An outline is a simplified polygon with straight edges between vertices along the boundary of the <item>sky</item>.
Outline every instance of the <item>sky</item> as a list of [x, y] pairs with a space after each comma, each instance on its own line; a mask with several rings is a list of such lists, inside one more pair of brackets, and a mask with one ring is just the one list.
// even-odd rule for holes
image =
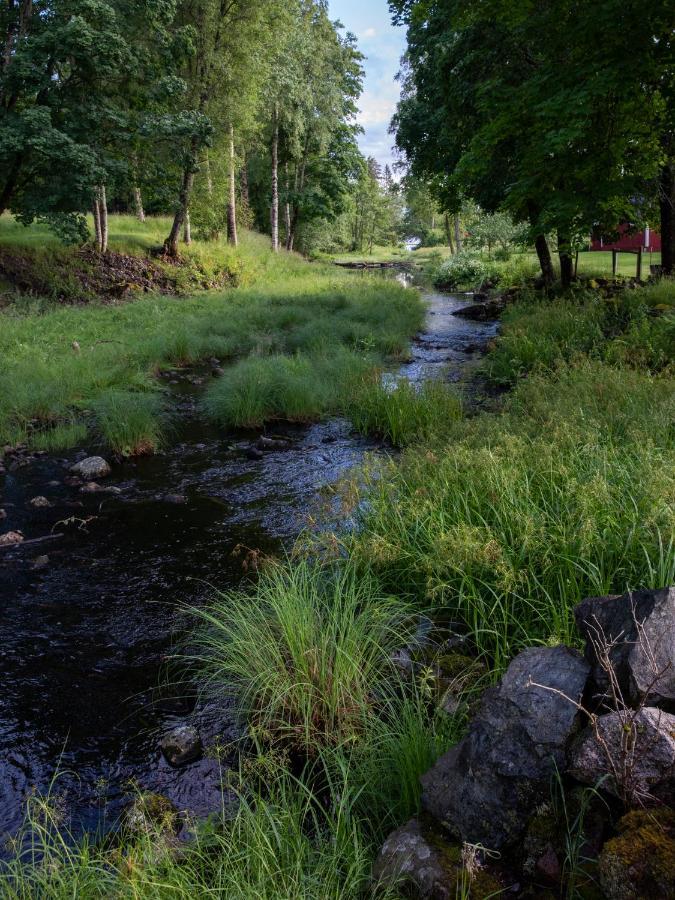
[[399, 96], [399, 86], [394, 77], [399, 69], [399, 62], [405, 48], [405, 29], [392, 26], [387, 0], [329, 0], [330, 17], [341, 20], [346, 30], [356, 34], [359, 48], [366, 57], [364, 64], [365, 71], [364, 90], [359, 103], [360, 110], [359, 121], [366, 133], [360, 137], [360, 145], [364, 155], [375, 157], [382, 165], [393, 162], [393, 136], [388, 133], [389, 124]]

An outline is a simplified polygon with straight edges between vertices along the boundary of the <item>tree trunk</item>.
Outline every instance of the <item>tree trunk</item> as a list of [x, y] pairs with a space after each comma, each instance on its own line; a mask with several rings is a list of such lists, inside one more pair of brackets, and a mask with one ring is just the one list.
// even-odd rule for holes
[[561, 283], [564, 290], [568, 289], [571, 285], [573, 277], [573, 258], [571, 254], [571, 250], [569, 238], [558, 233], [558, 250], [560, 263]]
[[462, 247], [462, 242], [460, 230], [460, 222], [459, 215], [454, 215], [454, 231], [456, 252], [460, 254]]
[[17, 155], [9, 171], [4, 180], [4, 184], [0, 193], [0, 216], [4, 213], [9, 206], [12, 197], [15, 191], [19, 180], [19, 175], [21, 166], [19, 154]]
[[662, 169], [660, 179], [660, 224], [662, 246], [661, 257], [661, 265], [663, 274], [670, 275], [675, 275], [675, 161], [669, 160]]
[[247, 206], [249, 205], [249, 192], [248, 169], [246, 156], [244, 153], [243, 163], [240, 172], [241, 201]]
[[278, 153], [279, 135], [278, 112], [276, 105], [275, 107], [273, 117], [272, 152], [272, 188], [271, 211], [271, 229], [272, 249], [275, 253], [279, 251], [279, 197], [278, 174]]
[[94, 196], [92, 207], [94, 223], [95, 242], [97, 251], [101, 253], [102, 245], [102, 237], [101, 224], [100, 209], [98, 195], [98, 189], [97, 189]]
[[142, 223], [145, 223], [146, 218], [143, 205], [142, 195], [140, 187], [136, 184], [133, 189], [134, 205], [136, 218]]
[[[286, 161], [284, 166], [285, 176], [285, 191], [284, 214], [285, 236], [285, 247], [286, 251], [290, 251], [292, 244], [291, 221], [291, 209], [289, 199], [290, 186], [288, 172], [288, 165]], [[297, 172], [296, 174], [296, 184], [297, 182]]]
[[551, 286], [555, 279], [555, 274], [550, 250], [545, 235], [537, 235], [535, 239], [535, 247], [542, 274], [544, 283], [547, 288]]
[[186, 209], [183, 226], [183, 241], [186, 245], [190, 245], [192, 243], [191, 232], [191, 223], [190, 212], [189, 207]]
[[232, 124], [230, 125], [229, 146], [229, 197], [227, 209], [227, 235], [228, 243], [236, 247], [238, 242], [236, 215], [236, 183], [235, 160], [234, 129]]
[[106, 188], [103, 183], [99, 189], [99, 208], [100, 220], [101, 242], [101, 252], [106, 254], [108, 247], [108, 217]]
[[167, 256], [175, 259], [179, 257], [178, 242], [182, 227], [188, 214], [189, 201], [194, 181], [194, 175], [193, 166], [189, 165], [184, 171], [179, 196], [179, 205], [175, 215], [170, 233], [164, 243], [164, 250]]
[[209, 152], [208, 154], [208, 147], [205, 152], [205, 171], [206, 175], [207, 191], [209, 198], [212, 198], [213, 194], [213, 182], [211, 170]]
[[444, 221], [444, 225], [446, 236], [447, 243], [450, 249], [451, 255], [454, 255], [455, 251], [449, 214], [445, 212]]

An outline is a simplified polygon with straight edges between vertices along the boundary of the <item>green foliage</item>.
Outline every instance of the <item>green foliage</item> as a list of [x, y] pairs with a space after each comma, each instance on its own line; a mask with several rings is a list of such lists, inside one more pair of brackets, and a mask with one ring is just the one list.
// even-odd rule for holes
[[[275, 364], [264, 360], [270, 354], [289, 355], [278, 362], [292, 384], [286, 395], [291, 417], [307, 418], [339, 406], [341, 381], [390, 356], [406, 352], [409, 338], [420, 326], [424, 310], [418, 296], [393, 283], [351, 277], [331, 266], [309, 265], [295, 256], [276, 256], [268, 251], [263, 238], [244, 234], [240, 251], [227, 250], [220, 244], [193, 245], [191, 252], [207, 283], [228, 258], [227, 266], [246, 281], [265, 279], [266, 284], [187, 298], [150, 295], [119, 305], [50, 308], [38, 317], [11, 307], [2, 316], [0, 335], [0, 443], [21, 440], [28, 427], [49, 428], [56, 420], [81, 421], [82, 412], [109, 390], [117, 401], [124, 397], [135, 405], [133, 428], [125, 434], [124, 410], [118, 401], [104, 429], [118, 447], [133, 447], [136, 439], [154, 444], [161, 433], [159, 411], [153, 399], [135, 395], [151, 386], [150, 376], [159, 368], [185, 364], [214, 356], [233, 359], [255, 355], [243, 368], [229, 369], [226, 378], [237, 380], [240, 399], [256, 391], [255, 383], [246, 384], [242, 373], [266, 372], [268, 388], [275, 379]], [[142, 225], [124, 217], [112, 225], [120, 227], [115, 244], [136, 253], [162, 233], [162, 222]], [[299, 371], [303, 367], [307, 380], [301, 399], [293, 395], [300, 387]], [[284, 413], [276, 399], [269, 408], [272, 415]], [[292, 356], [305, 353], [304, 362], [293, 362]]]
[[457, 288], [478, 288], [485, 281], [492, 278], [496, 273], [496, 269], [492, 264], [473, 253], [463, 252], [450, 257], [441, 264], [434, 278], [436, 285], [450, 289]]
[[163, 420], [165, 416], [162, 400], [156, 393], [141, 393], [112, 389], [103, 392], [90, 404], [95, 416], [97, 426], [107, 445], [123, 456], [134, 456], [153, 453], [160, 448], [163, 438]]

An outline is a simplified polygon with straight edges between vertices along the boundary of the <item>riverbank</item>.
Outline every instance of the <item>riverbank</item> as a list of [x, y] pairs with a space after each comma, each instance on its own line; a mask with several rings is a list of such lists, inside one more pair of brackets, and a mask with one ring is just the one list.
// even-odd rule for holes
[[[169, 413], [158, 375], [169, 369], [210, 360], [217, 376], [227, 370], [227, 388], [215, 389], [206, 407], [221, 424], [258, 425], [280, 418], [308, 422], [338, 407], [350, 385], [386, 362], [405, 357], [411, 336], [419, 329], [425, 312], [416, 295], [394, 282], [358, 281], [326, 264], [311, 264], [296, 255], [272, 254], [263, 235], [244, 234], [238, 252], [221, 243], [193, 244], [189, 252], [241, 272], [243, 284], [238, 288], [168, 296], [160, 293], [136, 294], [129, 298], [70, 305], [13, 292], [0, 314], [0, 445], [26, 444], [33, 450], [58, 450], [75, 446], [89, 435], [97, 443], [127, 457], [161, 447]], [[111, 217], [111, 246], [146, 252], [161, 227], [152, 222], [134, 232], [144, 239], [134, 242], [125, 231], [128, 221]], [[270, 378], [270, 371], [284, 368], [284, 379]], [[237, 400], [219, 401], [223, 391]]]
[[[17, 897], [83, 884], [92, 896], [198, 896], [216, 889], [234, 897], [355, 897], [369, 891], [372, 863], [386, 835], [419, 810], [421, 776], [461, 735], [478, 696], [522, 647], [579, 643], [572, 610], [582, 597], [674, 583], [675, 488], [672, 418], [675, 399], [672, 284], [666, 282], [607, 301], [591, 293], [548, 302], [527, 297], [506, 312], [501, 336], [485, 362], [485, 377], [497, 386], [514, 387], [496, 409], [463, 421], [448, 416], [398, 461], [375, 464], [370, 478], [349, 480], [339, 492], [342, 520], [351, 516], [357, 526], [348, 533], [338, 530], [300, 542], [294, 563], [264, 567], [249, 597], [227, 593], [201, 616], [199, 662], [210, 676], [212, 696], [230, 697], [234, 686], [249, 740], [240, 775], [227, 782], [241, 797], [233, 822], [195, 827], [193, 843], [175, 853], [173, 813], [159, 816], [140, 835], [129, 827], [120, 843], [69, 854], [54, 828], [49, 829], [48, 866], [15, 868]], [[489, 890], [460, 862], [462, 848], [448, 844], [448, 891], [481, 897], [513, 886], [518, 861], [506, 857]], [[595, 887], [592, 863], [560, 873], [562, 881]], [[610, 836], [621, 810], [614, 810], [604, 824]], [[534, 877], [529, 890], [550, 890]]]

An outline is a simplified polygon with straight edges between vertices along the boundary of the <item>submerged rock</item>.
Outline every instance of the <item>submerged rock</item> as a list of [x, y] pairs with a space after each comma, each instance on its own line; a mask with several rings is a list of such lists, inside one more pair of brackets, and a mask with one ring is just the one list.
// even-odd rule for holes
[[193, 726], [184, 724], [176, 727], [163, 737], [160, 743], [161, 750], [168, 763], [176, 768], [200, 758], [202, 751], [202, 742], [199, 734]]
[[496, 849], [518, 841], [536, 807], [550, 796], [550, 779], [556, 767], [564, 769], [566, 748], [577, 727], [578, 710], [574, 703], [581, 700], [590, 666], [575, 652], [563, 646], [552, 648], [534, 648], [523, 651], [510, 665], [499, 686], [488, 690], [465, 738], [442, 757], [421, 779], [423, 787], [422, 807], [464, 841]]
[[49, 508], [52, 506], [51, 502], [44, 496], [40, 495], [35, 497], [34, 497], [29, 501], [29, 505], [34, 508]]
[[[586, 728], [575, 743], [570, 754], [569, 773], [580, 782], [594, 786], [602, 779], [602, 789], [634, 801], [645, 801], [651, 796], [666, 800], [675, 800], [675, 716], [658, 709], [647, 707], [634, 714], [629, 709], [626, 713], [613, 712], [598, 718], [597, 731], [590, 725]], [[616, 784], [615, 770], [625, 774], [625, 784]], [[627, 723], [633, 715], [635, 719], [631, 728]]]
[[610, 900], [667, 900], [675, 896], [675, 811], [666, 807], [654, 810], [634, 810], [622, 818], [619, 824], [619, 836], [610, 840], [605, 844], [599, 859], [600, 884], [605, 895]]
[[661, 589], [632, 591], [620, 596], [593, 597], [584, 600], [575, 610], [576, 623], [587, 641], [585, 655], [592, 667], [593, 678], [597, 692], [602, 696], [609, 689], [609, 679], [598, 659], [596, 650], [598, 640], [609, 648], [609, 658], [624, 697], [634, 700], [648, 699], [651, 704], [675, 704], [675, 586]]
[[71, 472], [83, 478], [87, 482], [108, 476], [111, 472], [111, 468], [107, 461], [99, 456], [93, 456], [82, 460], [71, 467]]
[[17, 531], [10, 531], [0, 535], [0, 546], [4, 546], [23, 543], [24, 537], [22, 533]]

